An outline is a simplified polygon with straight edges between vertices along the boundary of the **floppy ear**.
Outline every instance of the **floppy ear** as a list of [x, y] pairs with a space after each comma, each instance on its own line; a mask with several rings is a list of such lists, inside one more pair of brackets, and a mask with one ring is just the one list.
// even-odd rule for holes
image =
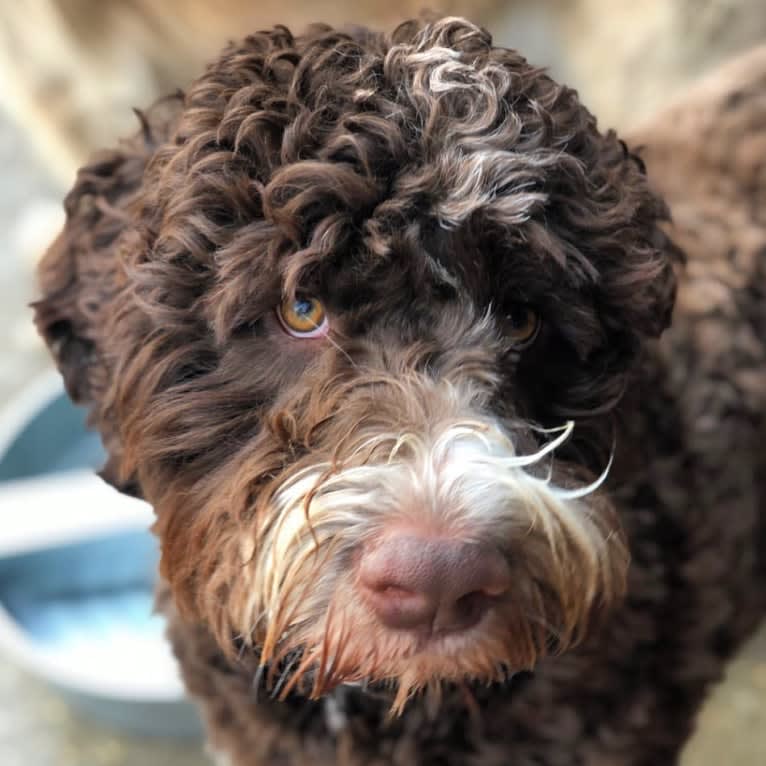
[[684, 252], [669, 234], [671, 226], [671, 216], [664, 201], [660, 200], [663, 208], [662, 216], [655, 226], [651, 239], [655, 254], [654, 258], [648, 258], [644, 268], [646, 272], [645, 284], [638, 283], [634, 285], [634, 299], [640, 312], [635, 318], [636, 326], [647, 338], [657, 338], [670, 326], [677, 292], [677, 269], [683, 266], [687, 258]]
[[[654, 220], [651, 226], [651, 235], [645, 247], [641, 248], [637, 265], [622, 277], [616, 277], [616, 282], [623, 280], [631, 301], [635, 304], [636, 315], [633, 319], [636, 328], [648, 338], [657, 338], [670, 325], [676, 297], [678, 269], [686, 263], [686, 254], [672, 236], [672, 214], [662, 193], [654, 184], [654, 173], [650, 172], [647, 178], [648, 185], [653, 202], [650, 206]], [[647, 177], [647, 168], [645, 160], [646, 146], [639, 145], [629, 153], [643, 175]]]
[[116, 210], [110, 210], [106, 203], [110, 185], [124, 160], [117, 151], [102, 156], [79, 171], [76, 182], [65, 201], [66, 219], [65, 226], [42, 259], [37, 273], [42, 298], [33, 304], [37, 327], [46, 342], [63, 377], [69, 395], [76, 403], [91, 405], [99, 398], [99, 388], [105, 384], [99, 321], [115, 287], [115, 258], [112, 247], [124, 226]]
[[115, 150], [100, 153], [79, 171], [74, 186], [65, 199], [66, 220], [63, 229], [43, 257], [37, 272], [41, 297], [33, 305], [37, 328], [47, 344], [62, 375], [68, 394], [76, 403], [86, 405], [90, 412], [89, 423], [100, 430], [110, 457], [103, 478], [116, 485], [116, 472], [109, 467], [117, 463], [119, 448], [115, 425], [99, 409], [110, 381], [109, 340], [105, 335], [114, 300], [125, 281], [119, 257], [119, 238], [132, 227], [131, 206], [139, 196], [144, 170], [158, 144], [166, 139], [181, 107], [183, 97], [180, 93], [157, 102], [147, 113], [136, 112], [142, 127], [138, 134]]

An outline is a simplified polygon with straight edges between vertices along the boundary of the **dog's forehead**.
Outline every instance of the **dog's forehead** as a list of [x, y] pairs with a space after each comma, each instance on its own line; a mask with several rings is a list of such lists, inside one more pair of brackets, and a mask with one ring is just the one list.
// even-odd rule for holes
[[[491, 306], [497, 308], [507, 303], [535, 303], [574, 290], [568, 283], [569, 276], [557, 261], [540, 254], [534, 235], [521, 224], [510, 230], [490, 226], [480, 214], [459, 227], [444, 227], [428, 212], [412, 211], [400, 231], [393, 231], [383, 256], [361, 235], [317, 260], [310, 260], [296, 283], [299, 290], [319, 289], [323, 298], [337, 297], [340, 304], [361, 305], [376, 302], [379, 307], [398, 311], [414, 302], [440, 300], [457, 301], [482, 313]], [[306, 256], [301, 250], [285, 256], [285, 269], [287, 273]]]
[[[529, 254], [513, 251], [513, 244], [497, 236], [479, 236], [472, 226], [454, 230], [444, 229], [430, 217], [413, 211], [411, 219], [401, 232], [392, 236], [384, 257], [374, 251], [362, 236], [354, 238], [343, 247], [307, 264], [296, 282], [299, 292], [318, 290], [323, 299], [336, 299], [339, 305], [360, 306], [376, 304], [379, 311], [388, 308], [394, 313], [415, 302], [458, 302], [478, 308], [484, 308], [526, 282], [529, 287], [532, 283], [523, 276], [529, 269]], [[299, 264], [305, 256], [301, 250], [286, 255], [284, 272], [289, 274], [295, 262]]]
[[[292, 121], [281, 137], [280, 157], [265, 185], [266, 215], [292, 240], [286, 249], [295, 288], [304, 262], [313, 270], [325, 268], [337, 280], [339, 259], [356, 275], [374, 272], [376, 280], [388, 262], [391, 270], [403, 270], [416, 282], [427, 281], [453, 291], [484, 294], [484, 299], [505, 285], [497, 269], [522, 264], [526, 253], [538, 245], [556, 176], [579, 171], [579, 159], [565, 151], [574, 133], [588, 126], [591, 117], [577, 106], [574, 92], [556, 85], [514, 51], [492, 48], [484, 32], [464, 24], [461, 33], [466, 39], [451, 40], [450, 24], [385, 49], [356, 43], [353, 71], [348, 63], [352, 53], [334, 39], [331, 55], [322, 40], [306, 47], [302, 78], [315, 83], [299, 108], [286, 101], [278, 105]], [[322, 70], [309, 63], [324, 50]], [[550, 111], [562, 111], [564, 116], [553, 121]], [[545, 244], [561, 249], [552, 235]]]
[[[664, 268], [651, 238], [664, 209], [646, 185], [641, 166], [612, 131], [602, 134], [574, 91], [555, 82], [513, 50], [493, 47], [488, 33], [462, 20], [448, 19], [390, 38], [374, 36], [361, 39], [326, 30], [303, 40], [280, 33], [256, 35], [222, 58], [190, 91], [173, 141], [162, 147], [148, 177], [156, 183], [156, 227], [163, 252], [190, 252], [186, 260], [202, 263], [201, 278], [216, 281], [215, 321], [221, 334], [260, 315], [278, 300], [318, 285], [340, 306], [364, 303], [368, 295], [390, 310], [432, 298], [435, 289], [467, 293], [473, 305], [483, 311], [503, 300], [555, 304], [554, 311], [593, 315], [595, 310], [640, 314], [656, 297], [651, 278]], [[640, 284], [642, 292], [623, 299], [628, 284]], [[577, 326], [594, 328], [596, 321], [577, 319]]]

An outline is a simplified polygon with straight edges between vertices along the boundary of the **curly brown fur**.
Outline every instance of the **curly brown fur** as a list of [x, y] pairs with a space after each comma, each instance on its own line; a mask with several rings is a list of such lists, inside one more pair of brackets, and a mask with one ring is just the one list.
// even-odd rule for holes
[[[238, 764], [304, 763], [393, 764], [658, 764], [674, 760], [707, 687], [762, 612], [762, 542], [764, 395], [763, 224], [754, 205], [765, 185], [725, 158], [715, 169], [737, 193], [716, 196], [696, 160], [684, 167], [690, 183], [662, 189], [679, 209], [671, 231], [665, 205], [647, 183], [644, 164], [611, 131], [603, 134], [576, 95], [463, 19], [403, 24], [390, 37], [318, 27], [296, 39], [283, 27], [231, 46], [191, 89], [143, 114], [141, 135], [82, 171], [67, 203], [68, 223], [42, 265], [38, 320], [75, 398], [88, 404], [111, 454], [104, 477], [154, 504], [162, 549], [163, 603], [189, 688], [204, 704], [212, 742]], [[514, 585], [471, 633], [425, 637], [383, 627], [360, 593], [358, 561], [393, 528], [414, 526], [502, 552]], [[683, 232], [708, 199], [719, 199], [749, 222], [748, 257], [715, 256], [706, 236], [696, 241]], [[706, 158], [738, 131], [758, 144], [765, 89], [755, 80], [732, 105], [733, 124], [711, 119], [710, 141], [696, 143]], [[292, 339], [281, 328], [274, 308], [296, 296], [320, 296], [332, 324], [324, 338]], [[542, 316], [542, 329], [527, 349], [513, 342], [519, 308]], [[655, 342], [669, 322], [682, 258], [668, 233], [690, 251], [674, 330]], [[650, 165], [672, 141], [648, 131]], [[703, 223], [731, 247], [740, 234]], [[671, 163], [658, 162], [656, 184], [670, 174]], [[675, 159], [695, 151], [687, 142], [670, 151]]]

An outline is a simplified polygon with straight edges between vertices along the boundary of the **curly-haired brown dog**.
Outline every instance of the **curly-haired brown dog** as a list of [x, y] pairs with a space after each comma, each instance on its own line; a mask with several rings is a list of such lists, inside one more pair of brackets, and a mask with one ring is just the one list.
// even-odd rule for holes
[[[766, 118], [766, 53], [761, 51], [727, 76], [738, 88], [713, 86], [642, 135], [656, 183], [674, 204], [674, 229], [639, 160], [612, 132], [602, 134], [575, 95], [462, 19], [403, 24], [391, 37], [319, 27], [296, 39], [284, 28], [255, 35], [227, 51], [187, 93], [168, 98], [143, 115], [140, 136], [84, 167], [67, 201], [68, 223], [42, 264], [37, 318], [75, 400], [88, 403], [110, 453], [104, 478], [154, 504], [162, 550], [163, 606], [188, 685], [204, 706], [212, 745], [236, 764], [652, 765], [673, 763], [707, 688], [763, 612], [766, 377], [766, 228], [764, 221]], [[656, 343], [671, 317], [678, 275], [682, 274], [674, 329]]]

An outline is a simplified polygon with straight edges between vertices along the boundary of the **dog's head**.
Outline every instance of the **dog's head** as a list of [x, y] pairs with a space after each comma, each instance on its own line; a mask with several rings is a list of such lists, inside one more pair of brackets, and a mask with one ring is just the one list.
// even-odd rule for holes
[[658, 226], [666, 210], [648, 189], [641, 164], [612, 133], [602, 134], [573, 91], [556, 83], [513, 51], [492, 47], [488, 33], [460, 19], [402, 26], [389, 38], [317, 28], [301, 39], [282, 29], [256, 35], [226, 52], [188, 92], [169, 140], [158, 147], [128, 212], [118, 247], [114, 293], [93, 344], [110, 376], [96, 405], [102, 427], [110, 427], [121, 482], [132, 482], [156, 508], [164, 573], [185, 616], [207, 623], [226, 652], [254, 652], [287, 692], [319, 695], [341, 682], [393, 681], [397, 710], [415, 690], [449, 681], [500, 679], [580, 640], [623, 595], [628, 557], [619, 521], [604, 486], [614, 444], [609, 418], [644, 338], [657, 336], [668, 322], [675, 290], [668, 248]]

